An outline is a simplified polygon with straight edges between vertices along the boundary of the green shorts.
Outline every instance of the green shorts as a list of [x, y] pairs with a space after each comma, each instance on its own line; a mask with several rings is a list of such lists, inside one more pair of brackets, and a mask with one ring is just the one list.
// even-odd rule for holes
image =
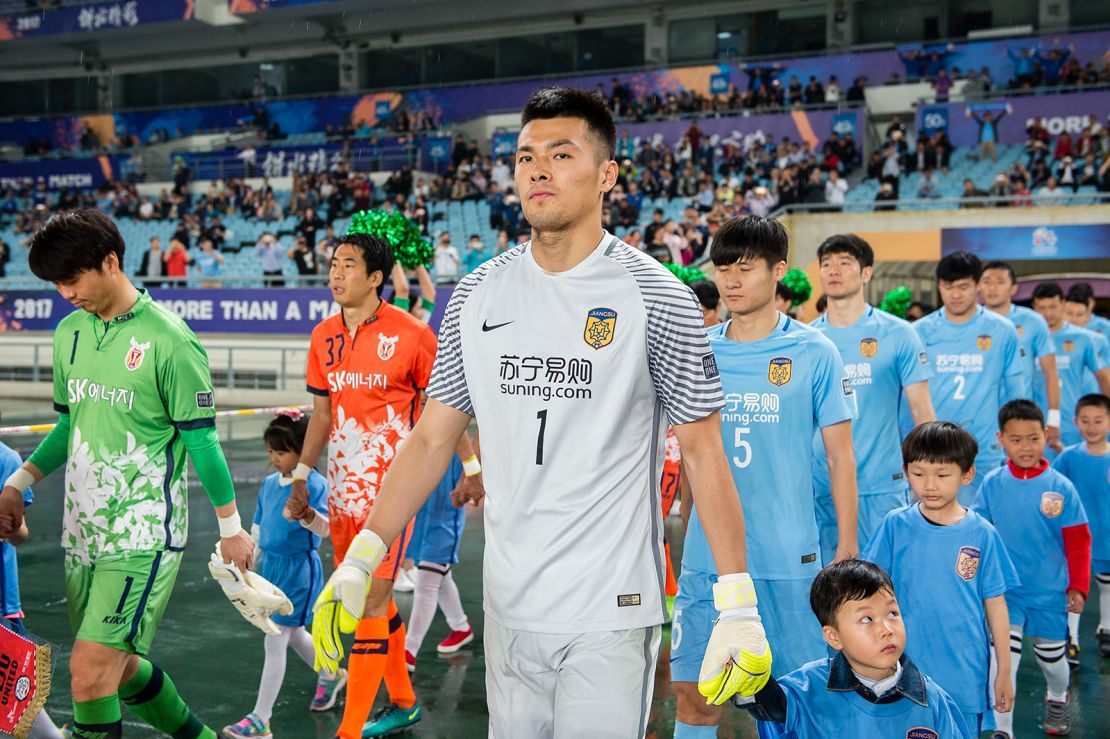
[[149, 651], [158, 624], [166, 609], [180, 567], [181, 553], [169, 551], [153, 552], [132, 552], [100, 559], [92, 564], [81, 564], [67, 559], [65, 566], [67, 600], [71, 626], [76, 638], [109, 646], [122, 651], [144, 655]]

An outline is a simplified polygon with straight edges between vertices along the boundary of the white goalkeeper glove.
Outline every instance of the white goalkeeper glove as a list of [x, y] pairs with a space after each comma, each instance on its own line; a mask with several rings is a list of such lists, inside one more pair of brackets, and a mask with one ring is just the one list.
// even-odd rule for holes
[[372, 575], [387, 554], [387, 548], [378, 534], [364, 528], [352, 541], [344, 558], [328, 580], [313, 607], [314, 615], [312, 629], [316, 670], [324, 669], [335, 675], [344, 653], [340, 633], [353, 633], [362, 615], [370, 588]]
[[735, 695], [748, 696], [758, 693], [770, 678], [772, 655], [757, 609], [757, 598], [751, 576], [745, 572], [721, 576], [714, 588], [714, 603], [720, 615], [712, 630], [699, 675], [698, 689], [709, 705], [722, 705]]
[[253, 571], [242, 572], [234, 563], [224, 563], [219, 544], [217, 541], [215, 553], [210, 558], [209, 571], [233, 605], [246, 620], [268, 635], [279, 635], [280, 627], [271, 620], [270, 616], [274, 613], [289, 615], [293, 613], [293, 606], [283, 591]]

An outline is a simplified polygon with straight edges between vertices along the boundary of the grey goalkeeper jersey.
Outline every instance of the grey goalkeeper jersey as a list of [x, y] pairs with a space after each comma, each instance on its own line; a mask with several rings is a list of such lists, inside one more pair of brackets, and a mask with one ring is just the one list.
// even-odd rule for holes
[[553, 275], [538, 267], [528, 242], [489, 261], [461, 281], [447, 306], [428, 396], [476, 417], [480, 430], [486, 492], [484, 581], [485, 613], [507, 628], [548, 633], [570, 633], [637, 628], [662, 623], [665, 611], [660, 478], [666, 425], [692, 422], [718, 412], [724, 403], [717, 370], [693, 293], [656, 261], [606, 233], [595, 252], [571, 270]]

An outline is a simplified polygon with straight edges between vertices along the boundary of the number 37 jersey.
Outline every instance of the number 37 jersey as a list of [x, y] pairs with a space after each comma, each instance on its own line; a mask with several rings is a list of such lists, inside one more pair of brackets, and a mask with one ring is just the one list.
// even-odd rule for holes
[[550, 633], [570, 633], [638, 628], [662, 623], [664, 616], [664, 568], [659, 488], [666, 425], [689, 423], [717, 413], [723, 402], [718, 374], [693, 294], [657, 262], [606, 233], [595, 252], [571, 269], [555, 275], [542, 270], [527, 243], [493, 259], [462, 280], [447, 307], [428, 396], [476, 417], [480, 431], [486, 492], [484, 581], [486, 614], [507, 628]]

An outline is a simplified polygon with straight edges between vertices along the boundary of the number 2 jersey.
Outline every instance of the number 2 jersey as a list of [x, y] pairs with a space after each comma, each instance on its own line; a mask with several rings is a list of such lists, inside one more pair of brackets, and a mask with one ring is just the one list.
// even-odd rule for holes
[[400, 309], [382, 301], [376, 313], [359, 326], [353, 337], [347, 330], [341, 312], [320, 322], [311, 334], [306, 380], [308, 392], [331, 400], [332, 420], [328, 449], [329, 517], [353, 519], [355, 530], [365, 522], [389, 466], [419, 416], [420, 391], [427, 386], [436, 352], [436, 337], [430, 328]]
[[[818, 331], [781, 313], [772, 334], [756, 342], [737, 342], [726, 336], [731, 321], [710, 328], [707, 333], [719, 366], [726, 404], [721, 413], [724, 448], [739, 493], [745, 520], [747, 563], [753, 579], [801, 579], [815, 576], [822, 566], [815, 512], [812, 459], [812, 441], [817, 429], [852, 419], [855, 414], [854, 394], [836, 346]], [[716, 569], [695, 505], [689, 524], [683, 556], [683, 570], [714, 573]]]
[[439, 352], [428, 396], [476, 417], [481, 432], [485, 494], [485, 614], [506, 628], [549, 633], [575, 633], [639, 628], [663, 623], [665, 613], [660, 481], [667, 424], [687, 424], [717, 413], [722, 403], [719, 378], [694, 295], [655, 260], [606, 233], [596, 249], [574, 268], [553, 275], [538, 266], [530, 242], [491, 259], [461, 281], [448, 304], [440, 334]]
[[966, 323], [954, 323], [946, 318], [946, 309], [942, 308], [911, 324], [922, 340], [935, 373], [929, 387], [937, 419], [957, 423], [973, 435], [980, 446], [975, 465], [979, 474], [985, 474], [1000, 465], [1005, 455], [996, 436], [998, 409], [1011, 399], [1028, 397], [1028, 388], [1024, 381], [1025, 366], [1015, 327], [1010, 321], [978, 305], [974, 316]]

